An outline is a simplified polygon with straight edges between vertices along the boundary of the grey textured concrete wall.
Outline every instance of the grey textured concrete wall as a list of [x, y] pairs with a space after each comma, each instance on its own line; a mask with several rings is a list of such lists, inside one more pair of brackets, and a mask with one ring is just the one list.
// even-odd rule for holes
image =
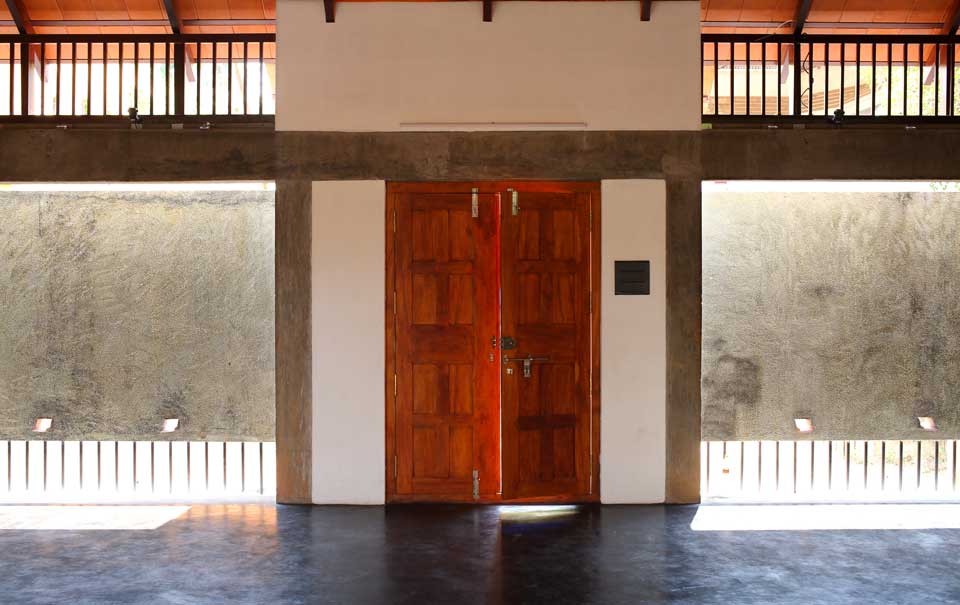
[[162, 417], [180, 417], [181, 430], [165, 436], [172, 439], [274, 440], [274, 204], [272, 192], [0, 192], [0, 439], [32, 439], [41, 437], [29, 431], [36, 417], [53, 417], [54, 423], [48, 439], [160, 439], [159, 428]]
[[917, 415], [933, 415], [940, 428], [937, 438], [960, 438], [960, 193], [932, 192], [928, 193], [705, 193], [703, 197], [703, 316], [702, 379], [703, 439], [799, 439], [792, 418], [810, 416], [815, 426], [814, 439], [933, 438], [918, 427]]

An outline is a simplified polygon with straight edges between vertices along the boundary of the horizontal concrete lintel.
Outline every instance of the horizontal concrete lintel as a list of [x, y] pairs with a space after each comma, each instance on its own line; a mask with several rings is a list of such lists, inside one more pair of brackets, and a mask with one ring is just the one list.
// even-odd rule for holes
[[382, 179], [387, 180], [568, 179], [667, 178], [724, 180], [753, 179], [960, 179], [960, 166], [952, 152], [960, 147], [960, 129], [723, 129], [687, 132], [648, 132], [644, 131], [377, 133], [287, 132], [234, 129], [199, 131], [75, 129], [62, 130], [17, 128], [0, 130], [0, 181], [156, 181], [293, 179], [314, 180]]

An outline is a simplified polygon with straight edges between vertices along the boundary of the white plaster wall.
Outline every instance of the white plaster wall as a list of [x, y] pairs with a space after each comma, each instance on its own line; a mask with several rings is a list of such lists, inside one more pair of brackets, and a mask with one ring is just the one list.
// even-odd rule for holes
[[[603, 503], [657, 503], [665, 500], [666, 446], [666, 191], [664, 182], [653, 180], [615, 180], [602, 182], [601, 254], [602, 258], [601, 333], [601, 499]], [[649, 260], [651, 264], [651, 294], [647, 296], [614, 296], [614, 260]]]
[[313, 453], [312, 486], [313, 502], [324, 504], [382, 504], [385, 499], [384, 467], [385, 445], [384, 339], [385, 261], [385, 183], [381, 181], [313, 182], [312, 232]]
[[679, 130], [700, 128], [700, 109], [699, 1], [655, 2], [650, 22], [641, 22], [639, 1], [579, 2], [496, 2], [493, 23], [482, 22], [480, 2], [338, 2], [335, 24], [324, 23], [323, 3], [316, 0], [279, 0], [278, 5], [278, 130], [356, 131], [530, 129], [535, 130], [565, 127], [599, 130]]

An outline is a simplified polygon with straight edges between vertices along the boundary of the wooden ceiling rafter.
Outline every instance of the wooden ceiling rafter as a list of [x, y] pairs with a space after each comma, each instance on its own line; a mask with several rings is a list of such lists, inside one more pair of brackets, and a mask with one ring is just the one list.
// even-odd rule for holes
[[954, 0], [950, 9], [949, 15], [945, 21], [941, 33], [944, 35], [955, 36], [960, 28], [960, 0]]
[[651, 21], [652, 5], [652, 0], [642, 0], [641, 13], [641, 21]]
[[182, 30], [182, 25], [175, 8], [174, 4], [174, 0], [163, 0], [162, 4], [168, 21], [173, 34], [180, 34]]
[[492, 22], [493, 18], [493, 7], [492, 0], [482, 0], [483, 8], [483, 22]]
[[324, 5], [325, 17], [325, 22], [330, 23], [335, 23], [335, 18], [336, 0], [323, 0]]
[[25, 6], [21, 0], [6, 0], [6, 6], [17, 29], [20, 34], [35, 34], [35, 29], [30, 20]]
[[810, 13], [813, 0], [798, 0], [793, 24], [794, 28], [793, 32], [795, 36], [801, 35]]

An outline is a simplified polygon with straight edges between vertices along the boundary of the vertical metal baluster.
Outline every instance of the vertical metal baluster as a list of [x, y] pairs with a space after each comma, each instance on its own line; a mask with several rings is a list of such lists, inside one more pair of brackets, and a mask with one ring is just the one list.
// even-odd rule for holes
[[898, 472], [899, 476], [898, 485], [898, 491], [902, 493], [903, 487], [903, 461], [904, 445], [902, 439], [899, 443], [899, 459]]
[[775, 491], [779, 492], [780, 484], [780, 442], [778, 439], [775, 443]]
[[78, 440], [79, 454], [79, 479], [80, 489], [82, 492], [84, 483], [83, 450], [83, 442]]
[[796, 494], [797, 492], [797, 485], [798, 461], [797, 457], [798, 447], [798, 442], [794, 440], [793, 445], [793, 493]]
[[761, 89], [762, 87], [761, 96], [761, 115], [766, 115], [766, 48], [767, 44], [764, 41], [761, 45]]
[[815, 48], [814, 44], [807, 44], [809, 61], [808, 86], [807, 88], [808, 92], [808, 116], [812, 116], [813, 114], [812, 108], [814, 103], [814, 80], [813, 75], [815, 60], [814, 52]]
[[861, 102], [860, 77], [861, 63], [861, 45], [858, 41], [856, 44], [856, 52], [855, 59], [856, 63], [855, 68], [855, 81], [856, 91], [854, 95], [856, 102], [856, 106], [855, 115], [860, 116]]
[[956, 490], [957, 476], [957, 441], [953, 439], [952, 444], [952, 477], [951, 486], [954, 491]]
[[780, 116], [782, 113], [782, 83], [780, 80], [780, 70], [782, 69], [783, 57], [782, 43], [778, 42], [777, 45], [777, 106], [776, 116]]
[[247, 100], [248, 92], [248, 62], [247, 49], [248, 43], [243, 41], [243, 83], [242, 87], [243, 101], [242, 107], [244, 116], [248, 114]]
[[850, 485], [851, 456], [851, 448], [850, 441], [845, 441], [845, 453], [846, 475], [846, 489], [849, 493]]
[[25, 474], [25, 488], [28, 492], [30, 488], [30, 480], [29, 465], [30, 451], [29, 442], [25, 442], [25, 464], [24, 468]]
[[[15, 80], [14, 76], [15, 60], [15, 50], [14, 43], [8, 43], [9, 62], [9, 112], [7, 115], [11, 116], [15, 115], [14, 106], [14, 86]], [[23, 61], [21, 59], [21, 70], [22, 68]]]
[[810, 442], [811, 447], [810, 464], [810, 488], [813, 492], [815, 481], [815, 440]]
[[137, 487], [137, 441], [132, 441], [133, 451], [133, 490], [136, 491]]
[[936, 439], [935, 444], [935, 467], [934, 472], [935, 488], [936, 492], [939, 488], [939, 461], [940, 441]]
[[924, 97], [924, 77], [923, 72], [924, 54], [924, 44], [920, 42], [918, 60], [918, 115], [923, 117], [924, 113], [923, 103]]
[[870, 116], [876, 116], [876, 104], [877, 106], [876, 97], [876, 43], [872, 43], [871, 52], [871, 109]]
[[[705, 49], [706, 43], [701, 39], [701, 57], [700, 66], [701, 76], [700, 80], [701, 86], [701, 92], [703, 97], [706, 98], [706, 90], [704, 90], [705, 81], [704, 77], [705, 69]], [[705, 114], [707, 113], [705, 108], [703, 108], [701, 113]]]
[[908, 96], [908, 62], [909, 44], [903, 44], [903, 116], [908, 116], [908, 106], [907, 102]]
[[211, 115], [217, 115], [217, 104], [216, 100], [217, 96], [217, 73], [218, 69], [217, 60], [217, 51], [218, 43], [214, 42], [212, 45], [212, 82], [213, 86]]
[[71, 106], [70, 115], [76, 115], [76, 82], [77, 46], [74, 41], [71, 45], [71, 93], [70, 102]]
[[168, 489], [169, 493], [173, 494], [174, 478], [173, 447], [173, 441], [168, 442], [168, 472], [169, 482]]
[[832, 490], [833, 463], [833, 441], [829, 441], [828, 444], [828, 490]]
[[46, 62], [46, 43], [40, 43], [40, 81], [41, 79], [40, 102], [41, 108], [40, 115], [42, 116], [46, 115], [45, 110], [46, 106], [45, 101]]
[[750, 65], [751, 43], [747, 41], [746, 45], [746, 116], [751, 116], [751, 109], [750, 104], [751, 100], [750, 77]]
[[202, 46], [199, 42], [196, 44], [197, 56], [197, 65], [196, 76], [195, 80], [196, 82], [197, 116], [202, 115], [201, 106], [201, 88], [202, 52]]
[[154, 115], [154, 101], [155, 91], [154, 87], [155, 83], [154, 78], [154, 43], [150, 41], [149, 46], [149, 111], [150, 115]]
[[101, 489], [102, 483], [102, 467], [101, 452], [101, 441], [97, 441], [97, 445], [96, 449], [97, 455], [97, 485], [98, 493]]
[[893, 116], [892, 101], [892, 71], [893, 67], [892, 54], [892, 44], [888, 42], [887, 47], [888, 58], [887, 61], [888, 74], [887, 72], [887, 116]]
[[245, 443], [241, 441], [240, 443], [241, 461], [241, 492], [244, 493], [246, 492], [245, 461]]
[[758, 481], [757, 485], [758, 493], [761, 489], [762, 485], [762, 454], [763, 450], [761, 441], [758, 441], [758, 462], [757, 466], [758, 476]]
[[734, 92], [735, 60], [735, 44], [731, 42], [729, 43], [730, 59], [730, 75], [729, 79], [730, 89], [730, 116], [735, 115], [735, 96]]
[[205, 488], [205, 492], [209, 492], [209, 442], [204, 441], [204, 468]]
[[715, 73], [714, 82], [714, 115], [719, 115], [719, 69], [720, 65], [719, 58], [719, 44], [715, 41], [713, 45], [714, 51], [714, 69]]
[[227, 442], [224, 440], [222, 450], [223, 454], [222, 458], [223, 462], [223, 483], [224, 491], [226, 491], [227, 483], [228, 470], [227, 465]]
[[43, 439], [42, 444], [42, 456], [43, 478], [42, 490], [45, 492], [47, 491], [47, 441]]
[[62, 491], [65, 487], [65, 469], [66, 465], [65, 448], [65, 441], [61, 441], [61, 468], [60, 487]]
[[939, 95], [940, 85], [939, 69], [940, 63], [940, 52], [941, 46], [939, 42], [935, 46], [936, 50], [935, 55], [934, 73], [935, 77], [935, 104], [934, 115], [937, 116], [941, 115], [940, 108], [940, 99]]
[[227, 68], [227, 114], [232, 115], [232, 92], [233, 70], [233, 43], [229, 41], [228, 45]]
[[187, 486], [188, 494], [191, 489], [192, 480], [191, 473], [191, 452], [190, 441], [186, 441], [186, 446]]
[[155, 493], [155, 442], [151, 441], [150, 444], [150, 473], [151, 493]]
[[119, 75], [118, 98], [118, 115], [122, 116], [124, 112], [123, 104], [123, 83], [124, 51], [124, 43], [120, 42], [118, 46], [119, 47], [118, 64]]
[[53, 44], [56, 51], [56, 67], [55, 90], [55, 94], [54, 98], [55, 104], [55, 115], [60, 116], [61, 114], [61, 67], [62, 43], [57, 42]]
[[829, 84], [830, 62], [830, 53], [831, 47], [830, 43], [825, 43], [824, 48], [825, 56], [824, 60], [825, 64], [824, 83], [824, 115], [831, 115], [830, 109]]
[[102, 45], [102, 57], [103, 79], [103, 114], [104, 116], [108, 115], [108, 88], [107, 84], [108, 78], [108, 46], [105, 41]]
[[115, 491], [119, 491], [119, 441], [114, 441], [114, 477], [115, 485], [114, 487]]
[[165, 111], [166, 115], [170, 115], [172, 102], [171, 93], [171, 77], [173, 69], [172, 66], [172, 44], [168, 42], [165, 46], [165, 82], [166, 96]]
[[264, 81], [264, 65], [265, 61], [264, 52], [264, 44], [261, 40], [259, 44], [259, 76], [260, 74], [259, 83], [259, 114], [263, 116]]
[[868, 465], [869, 467], [868, 460], [869, 462], [868, 453], [868, 441], [864, 441], [864, 489], [866, 490], [868, 482]]
[[259, 442], [259, 461], [258, 465], [259, 473], [259, 493], [263, 496], [264, 490], [264, 483], [263, 460], [263, 442]]
[[134, 45], [134, 74], [133, 91], [134, 95], [133, 99], [134, 107], [139, 110], [139, 57], [140, 43], [136, 42]]
[[881, 441], [881, 491], [885, 491], [885, 476], [886, 454], [886, 441]]
[[8, 492], [12, 491], [12, 442], [8, 440], [7, 443], [7, 490]]
[[839, 100], [840, 108], [845, 110], [845, 79], [846, 65], [845, 61], [846, 47], [846, 43], [841, 43], [841, 53], [840, 64], [841, 68], [840, 73], [840, 83]]
[[92, 43], [88, 42], [86, 52], [87, 50], [87, 93], [86, 91], [87, 106], [86, 115], [90, 117], [92, 110]]

